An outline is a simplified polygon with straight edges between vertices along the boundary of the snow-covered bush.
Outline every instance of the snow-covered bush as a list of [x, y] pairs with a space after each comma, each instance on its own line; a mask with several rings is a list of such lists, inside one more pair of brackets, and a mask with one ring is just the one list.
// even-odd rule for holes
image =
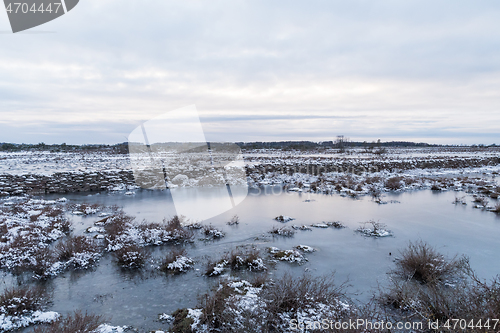
[[191, 268], [194, 263], [192, 259], [186, 256], [186, 251], [183, 249], [173, 249], [165, 258], [162, 263], [160, 268], [162, 271], [174, 273], [176, 274], [185, 272]]
[[144, 248], [138, 246], [134, 244], [130, 244], [123, 247], [112, 253], [117, 261], [118, 265], [124, 268], [140, 268], [144, 266], [148, 257], [148, 256]]

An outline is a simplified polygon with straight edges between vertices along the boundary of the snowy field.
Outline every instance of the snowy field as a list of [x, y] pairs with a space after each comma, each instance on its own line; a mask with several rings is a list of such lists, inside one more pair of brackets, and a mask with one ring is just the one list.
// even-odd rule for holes
[[[430, 289], [447, 301], [458, 300], [463, 304], [482, 304], [489, 316], [497, 314], [494, 305], [500, 289], [498, 282], [477, 282], [494, 278], [500, 269], [494, 248], [498, 240], [500, 151], [495, 148], [398, 148], [377, 155], [358, 148], [341, 154], [333, 150], [307, 152], [272, 150], [243, 151], [243, 158], [234, 162], [233, 155], [207, 155], [202, 153], [164, 154], [137, 156], [107, 154], [102, 152], [68, 153], [28, 152], [0, 154], [0, 264], [3, 286], [0, 298], [0, 332], [52, 328], [54, 333], [71, 320], [89, 321], [89, 332], [209, 332], [248, 331], [251, 327], [260, 332], [315, 332], [289, 324], [322, 320], [343, 321], [359, 317], [373, 321], [385, 319], [389, 309], [393, 320], [431, 320], [437, 313], [428, 313]], [[170, 193], [177, 192], [192, 200], [192, 208], [202, 210], [217, 201], [202, 202], [204, 196], [218, 197], [226, 184], [248, 187], [248, 196], [239, 206], [205, 221], [192, 221], [177, 216]], [[408, 242], [415, 242], [413, 250], [434, 254], [423, 267], [436, 267], [436, 271], [413, 273], [404, 267]], [[140, 188], [136, 175], [153, 174], [159, 164], [169, 189], [161, 191]], [[480, 316], [472, 308], [456, 307], [451, 315]], [[467, 260], [453, 258], [458, 253], [467, 255], [475, 272]], [[349, 279], [356, 291], [349, 290], [341, 283]], [[444, 255], [430, 251], [425, 246], [446, 250]], [[43, 190], [36, 195], [25, 193], [28, 188]], [[326, 276], [333, 270], [337, 271], [335, 282]], [[380, 283], [385, 292], [373, 291]], [[47, 183], [55, 190], [43, 192]], [[358, 332], [389, 332], [365, 329]]]
[[[496, 158], [500, 158], [500, 148], [467, 148], [463, 147], [449, 148], [387, 148], [387, 152], [381, 155], [369, 153], [362, 149], [351, 149], [344, 153], [339, 153], [333, 149], [327, 149], [319, 151], [286, 151], [273, 149], [243, 150], [244, 163], [251, 165], [272, 163], [277, 164], [302, 164], [335, 162], [339, 165], [346, 161], [356, 162], [367, 166], [372, 162], [407, 162], [409, 167], [423, 161], [457, 161], [462, 160], [485, 161]], [[52, 152], [27, 151], [23, 152], [0, 152], [0, 174], [27, 175], [31, 174], [48, 175], [59, 172], [88, 172], [128, 170], [132, 169], [130, 156], [126, 154], [112, 154], [100, 151], [78, 152]], [[185, 164], [190, 159], [183, 159], [182, 154], [164, 153], [161, 158], [169, 164]], [[133, 160], [142, 160], [147, 166], [149, 156], [145, 155]], [[202, 154], [198, 154], [202, 160]]]

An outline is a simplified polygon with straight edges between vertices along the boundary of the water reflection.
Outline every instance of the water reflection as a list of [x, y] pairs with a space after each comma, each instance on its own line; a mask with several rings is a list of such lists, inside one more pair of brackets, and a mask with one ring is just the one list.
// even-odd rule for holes
[[[472, 208], [470, 196], [468, 206], [452, 205], [456, 192], [444, 192], [420, 191], [389, 195], [383, 200], [395, 202], [380, 206], [367, 197], [355, 200], [338, 196], [302, 193], [281, 193], [279, 187], [267, 187], [259, 191], [252, 190], [239, 206], [205, 221], [224, 230], [227, 236], [220, 240], [208, 242], [199, 240], [184, 247], [195, 262], [194, 269], [185, 274], [174, 276], [161, 273], [150, 267], [138, 274], [124, 271], [117, 267], [110, 255], [104, 256], [96, 269], [74, 273], [68, 272], [53, 280], [54, 297], [51, 309], [63, 313], [77, 309], [103, 314], [115, 325], [132, 325], [143, 330], [166, 329], [165, 325], [156, 320], [159, 313], [172, 313], [177, 308], [196, 306], [198, 295], [205, 292], [217, 283], [217, 279], [202, 276], [208, 258], [217, 258], [239, 245], [255, 244], [265, 257], [265, 247], [273, 246], [283, 249], [290, 249], [300, 244], [314, 247], [318, 251], [306, 255], [310, 261], [301, 266], [279, 263], [268, 268], [271, 276], [288, 271], [298, 275], [307, 270], [315, 276], [335, 271], [339, 282], [349, 281], [352, 286], [350, 290], [361, 300], [369, 299], [379, 284], [384, 285], [387, 281], [387, 272], [394, 267], [394, 259], [409, 241], [421, 239], [434, 246], [445, 255], [467, 254], [473, 267], [481, 278], [491, 278], [500, 272], [500, 261], [497, 255], [498, 240], [500, 233], [500, 220], [498, 215]], [[159, 221], [176, 213], [168, 191], [137, 190], [135, 197], [121, 194], [84, 196], [75, 194], [65, 196], [72, 201], [122, 206], [126, 213], [137, 216], [137, 220]], [[272, 219], [279, 215], [286, 215], [296, 218], [287, 225], [308, 225], [324, 221], [341, 221], [348, 227], [343, 229], [314, 229], [310, 231], [298, 231], [293, 238], [272, 237], [268, 232], [274, 225], [283, 226]], [[196, 207], [211, 206], [223, 194], [224, 188], [187, 189], [179, 188], [179, 192]], [[375, 239], [362, 236], [354, 230], [370, 219], [386, 224], [395, 236]], [[153, 258], [161, 259], [173, 246], [151, 248]], [[75, 217], [81, 231], [97, 219], [90, 217]], [[240, 218], [240, 224], [235, 226], [225, 225], [236, 213]], [[246, 275], [255, 273], [241, 272]]]

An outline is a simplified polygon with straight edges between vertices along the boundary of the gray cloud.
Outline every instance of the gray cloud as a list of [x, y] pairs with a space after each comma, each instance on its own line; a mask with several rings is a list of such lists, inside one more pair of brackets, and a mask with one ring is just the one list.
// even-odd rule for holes
[[[308, 139], [325, 140], [342, 133], [354, 139], [400, 139], [457, 143], [493, 142], [500, 129], [500, 32], [499, 25], [500, 3], [493, 1], [474, 2], [462, 1], [307, 1], [174, 1], [86, 0], [66, 15], [34, 30], [55, 31], [50, 34], [0, 34], [0, 129], [0, 141], [63, 142], [73, 143], [118, 142], [142, 121], [186, 105], [197, 104], [208, 137], [231, 141]], [[9, 30], [5, 12], [0, 14], [0, 31]]]

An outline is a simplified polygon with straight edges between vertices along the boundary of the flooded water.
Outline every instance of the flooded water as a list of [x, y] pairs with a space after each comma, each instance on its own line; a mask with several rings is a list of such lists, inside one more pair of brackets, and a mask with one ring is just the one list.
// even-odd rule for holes
[[[281, 262], [269, 268], [269, 275], [282, 275], [286, 270], [298, 275], [308, 271], [315, 276], [335, 272], [339, 283], [348, 280], [351, 286], [349, 290], [355, 298], [364, 301], [371, 297], [379, 284], [383, 286], [387, 281], [387, 272], [394, 268], [394, 259], [409, 241], [424, 240], [437, 248], [439, 252], [449, 256], [465, 254], [481, 278], [489, 279], [500, 273], [500, 260], [497, 256], [500, 232], [500, 217], [493, 213], [472, 208], [471, 196], [467, 197], [467, 206], [451, 204], [455, 197], [466, 195], [461, 192], [435, 192], [427, 190], [388, 195], [383, 199], [391, 203], [379, 206], [368, 197], [354, 199], [333, 195], [301, 193], [282, 193], [279, 187], [267, 187], [260, 190], [251, 190], [241, 204], [222, 214], [204, 221], [225, 230], [227, 236], [220, 240], [208, 242], [199, 240], [185, 246], [189, 256], [196, 260], [195, 269], [178, 276], [172, 276], [146, 269], [144, 274], [132, 274], [117, 267], [110, 255], [104, 256], [93, 270], [65, 273], [47, 283], [53, 293], [53, 301], [50, 310], [66, 313], [77, 309], [105, 315], [111, 325], [130, 325], [143, 330], [166, 329], [167, 325], [157, 321], [159, 313], [171, 313], [179, 308], [196, 306], [198, 295], [204, 293], [217, 283], [217, 278], [204, 278], [203, 273], [208, 256], [217, 259], [223, 253], [239, 245], [255, 244], [266, 257], [265, 248], [273, 246], [283, 249], [290, 249], [300, 244], [314, 247], [317, 251], [306, 255], [309, 261], [300, 266]], [[157, 222], [176, 214], [174, 202], [169, 191], [156, 191], [138, 190], [133, 197], [119, 193], [92, 195], [64, 195], [73, 203], [85, 202], [122, 206], [126, 213], [137, 217], [137, 221], [145, 220]], [[286, 225], [308, 225], [325, 221], [340, 221], [348, 227], [341, 229], [326, 229], [314, 228], [310, 231], [298, 231], [293, 238], [273, 237], [267, 232], [274, 226], [284, 225], [272, 219], [279, 215], [286, 215], [296, 219]], [[207, 205], [214, 205], [228, 193], [221, 189], [197, 189], [179, 188], [175, 198], [184, 196], [190, 200], [194, 211], [207, 209]], [[385, 224], [393, 233], [393, 237], [375, 238], [364, 237], [354, 230], [370, 219]], [[99, 218], [72, 216], [76, 235], [82, 232]], [[153, 258], [159, 258], [170, 250], [172, 246], [151, 248]], [[236, 213], [240, 218], [240, 224], [235, 226], [225, 225]], [[46, 196], [52, 198], [61, 196]]]

